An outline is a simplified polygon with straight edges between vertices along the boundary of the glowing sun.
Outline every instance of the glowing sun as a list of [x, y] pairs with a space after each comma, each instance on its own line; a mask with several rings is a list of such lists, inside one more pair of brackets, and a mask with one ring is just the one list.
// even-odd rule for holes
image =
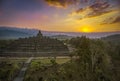
[[90, 33], [91, 31], [91, 29], [87, 27], [83, 27], [81, 30], [81, 32]]

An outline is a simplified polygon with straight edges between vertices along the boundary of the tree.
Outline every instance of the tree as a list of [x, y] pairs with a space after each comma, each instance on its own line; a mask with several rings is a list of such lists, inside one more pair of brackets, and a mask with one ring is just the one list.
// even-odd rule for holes
[[53, 66], [57, 64], [56, 61], [55, 57], [54, 59], [53, 57], [50, 61]]
[[[81, 75], [81, 79], [84, 81], [109, 81], [113, 79], [109, 76], [111, 76], [110, 67], [110, 58], [106, 50], [107, 50], [106, 47], [107, 46], [103, 41], [99, 40], [91, 40], [87, 38], [84, 36], [83, 36], [79, 38], [75, 38], [71, 40], [75, 42], [73, 42], [72, 41], [72, 45], [74, 45], [76, 48], [77, 49], [76, 52], [77, 56], [79, 56], [79, 58], [77, 62], [78, 63], [78, 67], [80, 67], [79, 70], [80, 73], [77, 73]], [[76, 43], [77, 41], [77, 45]], [[75, 45], [74, 44], [75, 43]]]
[[90, 50], [91, 52], [91, 63], [92, 65], [91, 66], [92, 72], [94, 76], [93, 80], [104, 81], [102, 80], [107, 81], [112, 81], [112, 78], [110, 77], [111, 75], [111, 71], [110, 67], [111, 69], [110, 65], [111, 66], [110, 62], [111, 64], [110, 60], [111, 62], [110, 57], [107, 52], [107, 44], [104, 42], [100, 40], [91, 40]]

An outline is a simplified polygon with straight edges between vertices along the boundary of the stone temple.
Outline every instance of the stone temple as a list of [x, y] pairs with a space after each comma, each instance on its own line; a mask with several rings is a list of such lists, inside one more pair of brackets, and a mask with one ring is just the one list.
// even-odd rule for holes
[[17, 56], [52, 56], [56, 55], [54, 56], [60, 55], [64, 55], [68, 54], [68, 50], [67, 46], [62, 43], [64, 42], [58, 41], [60, 40], [50, 38], [42, 35], [41, 31], [39, 31], [37, 35], [32, 37], [24, 38], [20, 38], [14, 41], [5, 47], [1, 52], [2, 55], [5, 56], [14, 56], [12, 55]]

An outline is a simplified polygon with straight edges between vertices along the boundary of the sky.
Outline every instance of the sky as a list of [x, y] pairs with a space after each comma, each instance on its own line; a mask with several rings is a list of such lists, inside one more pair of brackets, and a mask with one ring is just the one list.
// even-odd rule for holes
[[120, 31], [120, 0], [0, 0], [0, 26], [14, 27], [23, 28], [37, 29], [41, 30], [52, 31], [71, 32], [83, 32], [87, 33], [96, 32], [111, 32]]

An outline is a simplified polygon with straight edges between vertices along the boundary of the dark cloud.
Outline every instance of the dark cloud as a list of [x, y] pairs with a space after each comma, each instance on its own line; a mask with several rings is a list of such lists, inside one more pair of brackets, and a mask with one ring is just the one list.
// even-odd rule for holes
[[81, 9], [76, 10], [76, 13], [79, 13], [85, 11], [85, 9], [83, 8], [79, 8]]
[[102, 25], [106, 24], [110, 24], [119, 23], [120, 21], [120, 15], [115, 17], [110, 17], [104, 20], [101, 24]]
[[100, 2], [96, 3], [88, 7], [90, 8], [95, 12], [100, 12], [105, 9], [109, 7], [111, 5], [107, 2]]
[[120, 16], [116, 18], [112, 23], [115, 23], [120, 22]]
[[[87, 3], [91, 1], [94, 1], [92, 0], [46, 0], [44, 1], [48, 3], [48, 5], [61, 8], [65, 8], [71, 5], [82, 4], [83, 3]], [[98, 0], [94, 0], [96, 1]]]
[[93, 17], [103, 15], [103, 14], [111, 12], [112, 11], [107, 9], [111, 6], [110, 5], [108, 2], [95, 2], [95, 3], [89, 6], [82, 8], [79, 9], [72, 13], [74, 13], [79, 14], [83, 12], [84, 12], [88, 13], [84, 16], [87, 17]]
[[70, 5], [75, 4], [80, 0], [44, 0], [49, 4], [47, 5], [58, 7], [64, 8]]
[[[45, 0], [45, 2], [47, 2], [50, 6], [54, 6], [55, 7], [65, 8], [65, 7], [68, 7], [70, 5], [76, 4], [76, 3], [80, 5], [84, 4], [84, 3], [88, 3], [88, 4], [95, 3], [93, 6], [90, 7], [94, 7], [94, 6], [97, 6], [98, 7], [99, 6], [100, 7], [99, 5], [100, 5], [100, 3], [101, 3], [101, 5], [104, 5], [104, 6], [102, 6], [101, 8], [104, 8], [104, 7], [110, 6], [107, 4], [107, 2], [114, 3], [114, 2], [117, 2], [119, 4], [118, 6], [120, 5], [120, 0]], [[103, 4], [101, 2], [105, 2], [106, 1], [106, 3]], [[98, 6], [97, 5], [98, 5]]]

